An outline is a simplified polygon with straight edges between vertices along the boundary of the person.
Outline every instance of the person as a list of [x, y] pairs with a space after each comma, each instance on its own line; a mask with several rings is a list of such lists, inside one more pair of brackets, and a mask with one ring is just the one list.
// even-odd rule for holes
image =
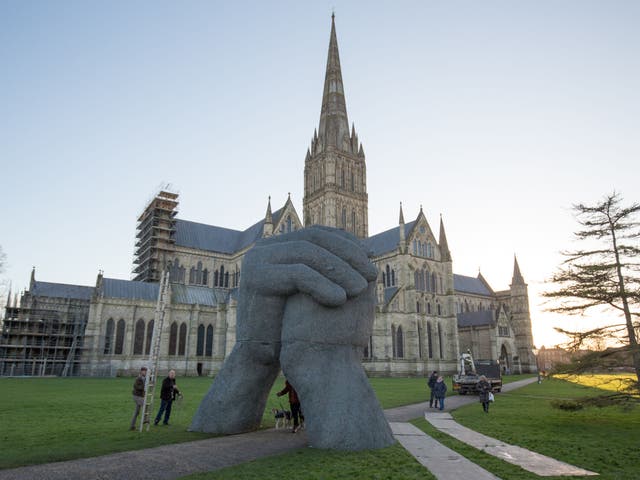
[[482, 404], [485, 413], [489, 413], [489, 404], [490, 402], [489, 397], [492, 390], [492, 385], [487, 379], [485, 375], [481, 375], [475, 389], [479, 392], [479, 399]]
[[428, 386], [430, 390], [430, 394], [429, 407], [433, 409], [435, 401], [434, 389], [438, 376], [437, 371], [433, 371], [428, 380]]
[[138, 377], [134, 381], [132, 394], [135, 405], [135, 409], [134, 414], [132, 418], [130, 426], [130, 430], [135, 430], [137, 418], [141, 409], [144, 404], [145, 390], [145, 379], [147, 371], [147, 367], [142, 366], [140, 370]]
[[299, 399], [296, 391], [286, 379], [284, 389], [277, 393], [278, 397], [288, 393], [288, 397], [289, 401], [292, 418], [294, 423], [292, 433], [296, 433], [300, 427], [300, 421], [304, 422], [304, 417], [301, 411], [301, 407]]
[[433, 390], [437, 405], [439, 402], [439, 410], [444, 410], [444, 402], [445, 396], [447, 389], [447, 387], [442, 376], [438, 376]]
[[164, 412], [164, 419], [163, 424], [168, 426], [172, 408], [172, 404], [177, 395], [181, 395], [180, 391], [176, 385], [175, 376], [175, 370], [170, 370], [167, 377], [163, 380], [160, 393], [161, 403], [160, 408], [155, 418], [154, 425], [158, 425], [158, 424]]

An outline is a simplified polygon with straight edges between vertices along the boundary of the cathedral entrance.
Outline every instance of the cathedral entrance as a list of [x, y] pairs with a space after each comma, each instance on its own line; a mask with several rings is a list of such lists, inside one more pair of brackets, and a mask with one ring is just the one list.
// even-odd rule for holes
[[499, 359], [502, 371], [502, 374], [507, 374], [507, 375], [511, 373], [511, 360], [505, 345], [503, 344], [501, 348], [500, 358]]

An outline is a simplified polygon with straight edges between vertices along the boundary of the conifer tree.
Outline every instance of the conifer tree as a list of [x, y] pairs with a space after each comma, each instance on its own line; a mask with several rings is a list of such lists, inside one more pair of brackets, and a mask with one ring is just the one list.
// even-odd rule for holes
[[573, 204], [574, 215], [581, 228], [573, 234], [582, 248], [576, 250], [561, 252], [565, 259], [551, 278], [554, 287], [542, 295], [559, 301], [549, 311], [570, 314], [583, 314], [588, 310], [603, 307], [612, 320], [588, 331], [570, 331], [560, 328], [556, 329], [571, 338], [571, 346], [576, 350], [589, 341], [615, 345], [617, 355], [631, 359], [640, 385], [640, 352], [638, 344], [640, 320], [640, 204], [634, 203], [624, 207], [622, 196], [614, 192], [595, 205]]

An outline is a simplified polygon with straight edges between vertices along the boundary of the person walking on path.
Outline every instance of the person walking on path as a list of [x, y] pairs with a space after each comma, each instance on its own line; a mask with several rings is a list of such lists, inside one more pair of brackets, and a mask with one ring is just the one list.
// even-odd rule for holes
[[180, 391], [176, 385], [175, 376], [175, 370], [170, 370], [167, 377], [163, 380], [160, 393], [161, 403], [160, 408], [155, 418], [154, 425], [158, 425], [158, 424], [164, 412], [164, 419], [163, 424], [168, 426], [172, 408], [172, 404], [178, 394], [180, 396]]
[[145, 389], [145, 379], [147, 371], [147, 367], [141, 367], [140, 372], [138, 376], [134, 381], [132, 394], [135, 405], [135, 410], [131, 422], [130, 426], [130, 430], [135, 430], [137, 418], [142, 407], [144, 403]]
[[484, 375], [481, 375], [475, 389], [479, 392], [479, 399], [482, 404], [485, 413], [489, 413], [490, 395], [492, 391], [492, 386], [491, 384]]
[[430, 390], [430, 394], [429, 407], [433, 409], [435, 401], [434, 389], [438, 376], [437, 371], [433, 371], [428, 380], [428, 386]]
[[439, 404], [439, 410], [444, 410], [444, 401], [447, 389], [447, 387], [442, 376], [438, 376], [433, 390], [436, 401], [436, 404]]
[[285, 385], [284, 389], [277, 393], [278, 398], [279, 397], [287, 393], [288, 393], [288, 397], [292, 416], [294, 423], [292, 433], [296, 433], [300, 427], [300, 422], [304, 422], [304, 417], [301, 411], [301, 407], [299, 399], [296, 391], [288, 381], [285, 381]]

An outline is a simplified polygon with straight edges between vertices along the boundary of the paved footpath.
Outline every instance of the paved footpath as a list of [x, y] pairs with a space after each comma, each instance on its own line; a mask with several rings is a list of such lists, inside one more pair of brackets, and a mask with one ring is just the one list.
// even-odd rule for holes
[[[219, 437], [191, 442], [167, 445], [149, 449], [123, 452], [97, 457], [16, 468], [0, 471], [0, 480], [129, 480], [164, 480], [175, 479], [189, 474], [210, 471], [247, 462], [255, 459], [287, 452], [307, 446], [307, 440], [304, 431], [294, 435], [287, 430], [270, 429], [244, 434]], [[429, 410], [427, 402], [385, 410], [385, 414], [398, 441], [407, 449], [440, 480], [471, 478], [475, 480], [492, 480], [497, 478], [441, 444], [406, 422], [421, 417]], [[477, 397], [453, 396], [446, 399], [446, 410], [454, 409], [466, 404], [477, 402]], [[502, 391], [509, 391], [534, 382], [533, 378], [510, 383], [504, 386]]]

